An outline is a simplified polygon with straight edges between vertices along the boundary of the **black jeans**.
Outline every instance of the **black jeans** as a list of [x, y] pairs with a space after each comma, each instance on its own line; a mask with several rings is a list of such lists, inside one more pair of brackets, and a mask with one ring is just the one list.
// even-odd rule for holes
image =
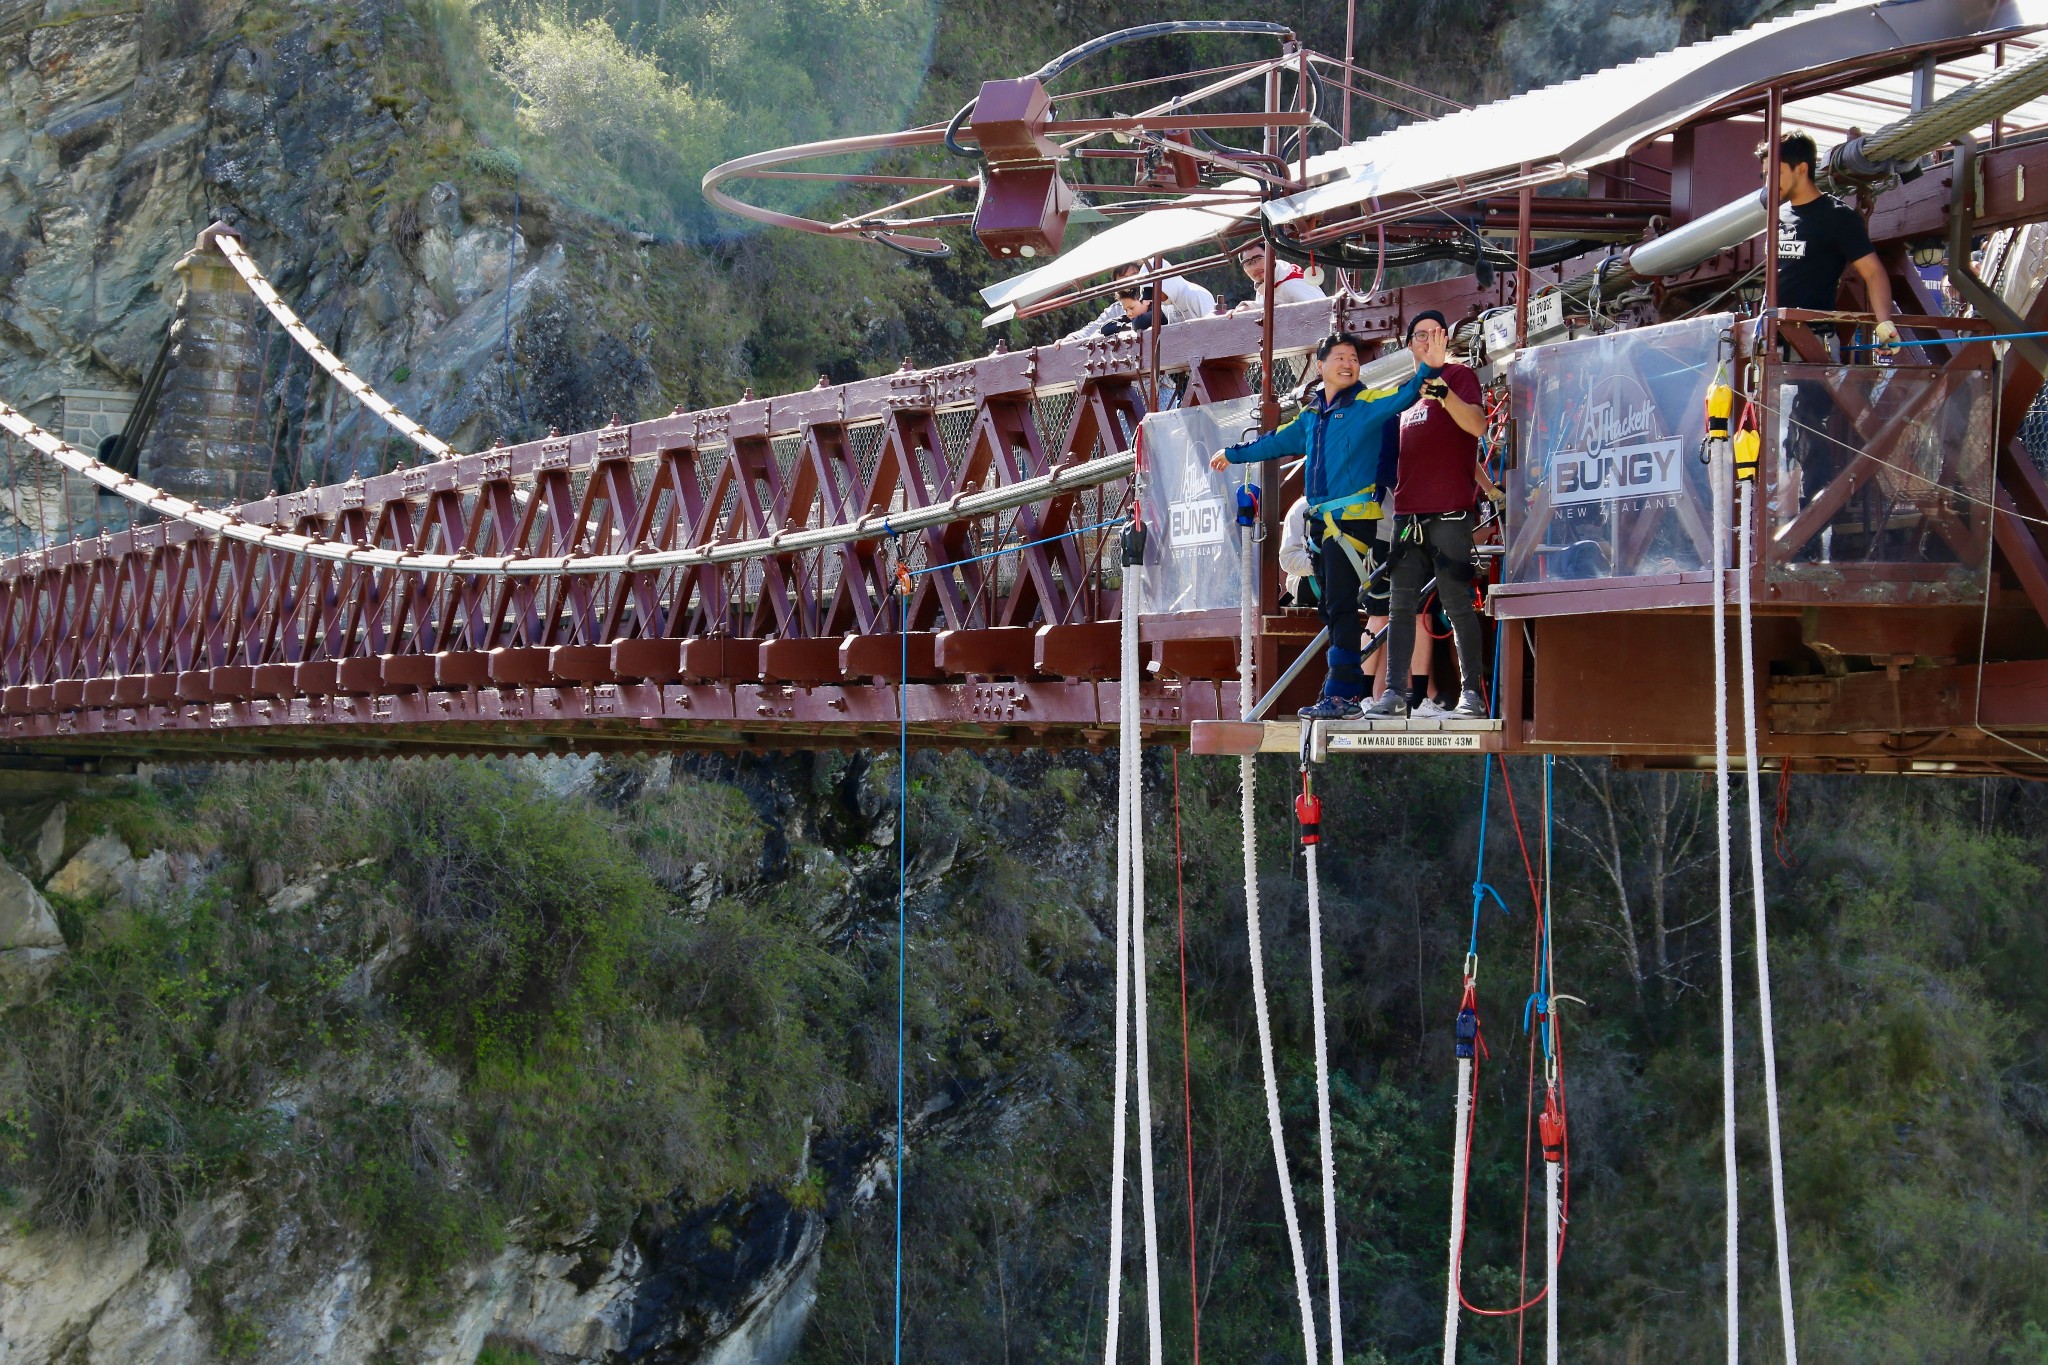
[[[1396, 538], [1391, 554], [1391, 614], [1386, 647], [1388, 660], [1408, 661], [1414, 642], [1415, 620], [1424, 584], [1433, 572], [1437, 583], [1437, 596], [1453, 629], [1463, 690], [1483, 690], [1485, 677], [1482, 635], [1473, 602], [1472, 550], [1476, 513], [1468, 512], [1397, 518]], [[1405, 690], [1393, 669], [1389, 671], [1389, 686]]]
[[[1326, 696], [1362, 698], [1366, 695], [1366, 681], [1362, 667], [1361, 581], [1356, 567], [1342, 545], [1334, 542], [1320, 517], [1311, 520], [1310, 531], [1316, 554], [1319, 595], [1318, 612], [1330, 632], [1326, 656], [1327, 672], [1323, 692]], [[1377, 523], [1367, 520], [1339, 520], [1336, 524], [1340, 531], [1369, 548], [1358, 553], [1368, 575], [1376, 568]]]

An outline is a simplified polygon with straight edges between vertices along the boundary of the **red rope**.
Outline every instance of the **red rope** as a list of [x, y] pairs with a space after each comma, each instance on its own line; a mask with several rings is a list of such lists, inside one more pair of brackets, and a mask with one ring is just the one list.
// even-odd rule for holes
[[1178, 772], [1178, 750], [1171, 748], [1174, 795], [1174, 814], [1177, 900], [1179, 931], [1181, 1022], [1183, 1053], [1184, 1107], [1189, 1237], [1190, 1294], [1194, 1365], [1200, 1365], [1199, 1317], [1199, 1284], [1197, 1262], [1197, 1227], [1192, 1115], [1192, 1094], [1187, 995], [1184, 873], [1184, 859], [1181, 828], [1181, 802]]
[[1791, 789], [1792, 761], [1787, 759], [1782, 762], [1773, 828], [1773, 841], [1774, 851], [1781, 865], [1789, 869], [1797, 867], [1797, 859], [1792, 853], [1789, 841], [1789, 801]]
[[[1523, 1354], [1527, 1312], [1545, 1301], [1549, 1284], [1532, 1296], [1527, 1295], [1529, 1208], [1533, 1186], [1534, 1129], [1537, 1117], [1535, 1077], [1538, 1032], [1532, 1027], [1529, 1038], [1527, 1115], [1525, 1122], [1524, 1187], [1518, 1297], [1521, 1301], [1513, 1308], [1491, 1309], [1476, 1306], [1464, 1295], [1461, 1272], [1458, 1283], [1459, 1302], [1468, 1311], [1483, 1317], [1517, 1317], [1517, 1359]], [[1532, 991], [1541, 984], [1543, 931], [1546, 912], [1538, 874], [1521, 823], [1504, 754], [1498, 760], [1511, 816], [1536, 912], [1532, 948]], [[1479, 1090], [1480, 1058], [1475, 1056], [1466, 1141], [1466, 1187], [1454, 1192], [1462, 1207], [1467, 1202]], [[1557, 1257], [1560, 1261], [1565, 1242], [1569, 1200], [1569, 1124], [1565, 1130], [1563, 1183], [1560, 1194], [1560, 1225]], [[1558, 1063], [1558, 1097], [1560, 1114], [1566, 1114], [1561, 1037], [1554, 1012], [1547, 1018]], [[1464, 1243], [1470, 1219], [1461, 1219], [1459, 1241], [1455, 1254], [1457, 1265], [1462, 1272]], [[1477, 1007], [1471, 989], [1466, 996]]]

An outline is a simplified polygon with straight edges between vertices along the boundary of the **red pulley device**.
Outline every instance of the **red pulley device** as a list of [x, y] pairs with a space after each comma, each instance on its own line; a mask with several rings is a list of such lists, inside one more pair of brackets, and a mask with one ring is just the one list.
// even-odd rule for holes
[[1301, 843], [1305, 846], [1319, 844], [1319, 835], [1321, 804], [1320, 798], [1304, 790], [1297, 798], [1295, 808], [1300, 831]]
[[1565, 1138], [1565, 1119], [1557, 1103], [1556, 1091], [1552, 1090], [1539, 1117], [1539, 1136], [1544, 1158], [1548, 1162], [1557, 1163], [1562, 1161]]

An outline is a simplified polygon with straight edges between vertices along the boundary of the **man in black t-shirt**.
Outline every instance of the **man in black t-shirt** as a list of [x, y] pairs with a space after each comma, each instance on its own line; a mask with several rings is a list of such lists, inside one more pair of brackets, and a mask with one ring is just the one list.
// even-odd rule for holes
[[[1840, 279], [1845, 269], [1854, 269], [1864, 284], [1877, 325], [1875, 338], [1886, 347], [1897, 343], [1889, 279], [1873, 250], [1863, 216], [1834, 197], [1822, 193], [1814, 183], [1818, 152], [1811, 136], [1794, 132], [1781, 139], [1778, 161], [1779, 197], [1777, 303], [1782, 308], [1830, 311], [1836, 309]], [[1825, 336], [1835, 329], [1823, 325], [1817, 328]]]
[[[1777, 163], [1779, 193], [1777, 303], [1782, 308], [1835, 311], [1843, 270], [1853, 269], [1862, 281], [1875, 322], [1874, 340], [1888, 350], [1898, 345], [1889, 278], [1874, 252], [1862, 214], [1814, 185], [1818, 151], [1811, 136], [1793, 132], [1780, 140]], [[1808, 379], [1797, 382], [1784, 453], [1799, 464], [1802, 507], [1826, 487], [1849, 454], [1854, 435], [1823, 384]], [[1825, 346], [1836, 338], [1838, 329], [1831, 323], [1813, 323], [1812, 329]], [[1811, 558], [1819, 539], [1805, 547], [1788, 547], [1800, 558]], [[1759, 148], [1760, 160], [1768, 151], [1768, 145]]]

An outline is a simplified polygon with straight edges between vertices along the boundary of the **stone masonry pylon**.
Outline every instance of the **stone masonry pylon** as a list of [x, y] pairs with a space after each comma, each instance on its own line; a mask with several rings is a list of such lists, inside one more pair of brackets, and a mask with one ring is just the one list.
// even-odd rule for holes
[[142, 477], [169, 492], [207, 506], [227, 506], [258, 498], [270, 489], [272, 454], [263, 436], [261, 304], [212, 243], [215, 236], [232, 230], [218, 223], [201, 233], [198, 244], [172, 267], [183, 283], [172, 326], [177, 329], [156, 421], [142, 456]]

